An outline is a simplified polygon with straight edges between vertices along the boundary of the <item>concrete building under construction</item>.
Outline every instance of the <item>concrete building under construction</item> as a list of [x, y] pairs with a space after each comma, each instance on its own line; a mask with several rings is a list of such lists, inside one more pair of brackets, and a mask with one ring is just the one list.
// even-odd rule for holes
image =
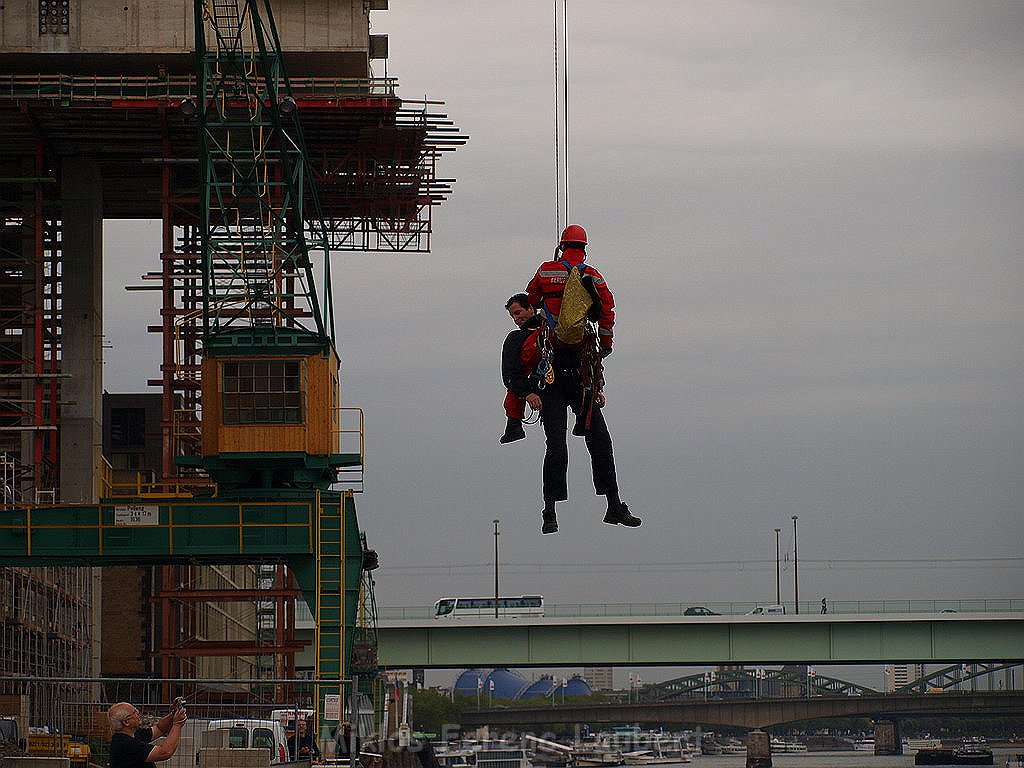
[[[0, 6], [0, 387], [0, 447], [4, 506], [52, 502], [95, 504], [100, 497], [184, 494], [212, 483], [203, 468], [181, 460], [201, 453], [202, 239], [200, 156], [195, 115], [197, 97], [196, 19], [213, 18], [237, 26], [247, 13], [247, 0], [90, 0], [6, 0]], [[2, 569], [0, 678], [33, 675], [190, 677], [217, 674], [250, 676], [294, 674], [296, 584], [284, 565], [231, 565], [221, 569], [194, 565], [129, 566], [102, 569], [13, 567]], [[387, 11], [388, 0], [276, 0], [270, 2], [292, 90], [285, 108], [299, 112], [328, 244], [332, 250], [428, 252], [434, 208], [446, 198], [451, 182], [435, 175], [437, 158], [465, 141], [434, 103], [399, 99], [395, 78], [374, 76], [371, 63], [387, 57], [387, 37], [369, 34], [372, 13]], [[104, 404], [102, 373], [103, 219], [157, 219], [163, 224], [160, 252], [137, 255], [162, 297], [161, 312], [147, 330], [162, 339], [162, 363], [148, 383], [160, 393], [152, 403]]]

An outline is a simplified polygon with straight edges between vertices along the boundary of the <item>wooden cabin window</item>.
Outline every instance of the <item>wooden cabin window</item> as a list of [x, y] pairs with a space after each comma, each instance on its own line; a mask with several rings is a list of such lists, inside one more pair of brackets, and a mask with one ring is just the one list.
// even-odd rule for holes
[[301, 361], [262, 360], [258, 361], [227, 361], [222, 364], [223, 386], [223, 423], [230, 425], [255, 424], [302, 424], [302, 412]]

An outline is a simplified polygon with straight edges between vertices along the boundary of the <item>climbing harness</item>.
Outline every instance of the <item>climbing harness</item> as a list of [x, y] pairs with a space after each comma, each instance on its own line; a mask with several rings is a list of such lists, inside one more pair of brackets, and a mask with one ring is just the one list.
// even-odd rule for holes
[[545, 306], [548, 322], [544, 327], [543, 332], [539, 333], [537, 337], [541, 354], [541, 358], [533, 373], [537, 380], [538, 390], [554, 382], [555, 376], [553, 361], [554, 352], [550, 337], [552, 325], [551, 315], [547, 311]]
[[603, 361], [598, 335], [593, 323], [588, 323], [585, 339], [580, 351], [580, 387], [581, 397], [579, 417], [584, 431], [589, 431], [595, 404], [599, 407], [602, 403], [604, 382]]

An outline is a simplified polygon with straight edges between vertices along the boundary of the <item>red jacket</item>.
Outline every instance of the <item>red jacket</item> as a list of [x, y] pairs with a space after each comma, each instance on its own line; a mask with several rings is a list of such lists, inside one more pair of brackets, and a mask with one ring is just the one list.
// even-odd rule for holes
[[520, 350], [520, 359], [523, 369], [527, 374], [532, 375], [541, 360], [541, 351], [539, 341], [539, 337], [542, 332], [542, 326], [532, 330], [528, 337], [524, 341]]
[[[542, 263], [526, 288], [530, 303], [538, 307], [543, 302], [553, 319], [557, 321], [565, 284], [568, 277], [568, 270], [558, 259]], [[603, 347], [611, 349], [613, 341], [613, 329], [615, 318], [613, 297], [604, 279], [596, 269], [589, 265], [584, 265], [585, 252], [579, 249], [568, 248], [561, 253], [561, 259], [571, 265], [582, 268], [582, 275], [592, 275], [595, 288], [601, 300], [601, 312], [598, 322], [600, 342]]]

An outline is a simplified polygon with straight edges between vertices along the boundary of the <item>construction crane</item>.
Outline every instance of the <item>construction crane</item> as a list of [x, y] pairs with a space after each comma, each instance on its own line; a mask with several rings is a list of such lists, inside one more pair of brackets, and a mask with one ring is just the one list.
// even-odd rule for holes
[[206, 344], [239, 325], [302, 328], [324, 345], [333, 343], [330, 300], [321, 308], [315, 286], [310, 251], [321, 251], [325, 268], [324, 294], [330, 299], [329, 264], [325, 230], [315, 187], [307, 181], [311, 174], [296, 103], [284, 66], [282, 51], [269, 3], [252, 0], [195, 0], [195, 20], [200, 167], [202, 231], [204, 338]]
[[[311, 175], [297, 108], [285, 70], [281, 46], [268, 0], [195, 0], [197, 102], [183, 105], [198, 123], [202, 282], [202, 456], [182, 458], [181, 463], [199, 464], [218, 484], [221, 492], [277, 494], [288, 489], [327, 489], [336, 481], [338, 469], [354, 459], [338, 454], [338, 358], [333, 341], [329, 258], [323, 221]], [[318, 297], [312, 253], [321, 253], [325, 302]]]
[[[198, 123], [202, 280], [202, 455], [182, 460], [202, 467], [217, 483], [220, 496], [285, 501], [314, 494], [318, 510], [317, 561], [345, 558], [345, 551], [358, 546], [362, 574], [376, 567], [377, 557], [346, 513], [344, 499], [326, 513], [321, 503], [343, 468], [361, 464], [361, 454], [340, 453], [339, 362], [334, 345], [328, 236], [314, 185], [295, 98], [285, 70], [281, 44], [268, 0], [194, 0], [197, 90], [195, 102], [182, 105]], [[319, 625], [326, 615], [357, 614], [357, 622], [341, 621], [348, 638], [338, 638], [335, 647], [349, 651], [337, 668], [343, 673], [354, 660], [356, 671], [376, 671], [374, 612], [354, 608], [373, 604], [372, 579], [362, 576], [342, 578], [345, 602], [336, 607], [318, 569], [313, 609]], [[313, 254], [320, 254], [324, 300], [318, 296]], [[320, 638], [316, 654], [330, 653], [336, 642]]]
[[[188, 5], [125, 4], [125, 24], [97, 24], [80, 3], [62, 12], [51, 4], [8, 4], [0, 106], [3, 291], [10, 297], [3, 327], [33, 331], [4, 336], [5, 371], [17, 370], [0, 393], [6, 413], [3, 499], [9, 525], [0, 548], [0, 566], [131, 565], [160, 566], [159, 621], [150, 651], [168, 681], [196, 673], [196, 659], [236, 653], [248, 644], [207, 642], [193, 633], [195, 605], [215, 601], [173, 571], [227, 563], [288, 568], [317, 619], [314, 670], [317, 677], [349, 676], [355, 656], [371, 666], [373, 599], [359, 591], [376, 559], [361, 538], [351, 491], [361, 490], [362, 418], [357, 408], [354, 441], [341, 424], [329, 257], [325, 249], [428, 252], [432, 208], [446, 198], [452, 180], [435, 177], [435, 158], [466, 141], [430, 103], [398, 100], [395, 79], [366, 77], [384, 36], [368, 36], [370, 11], [387, 8], [382, 0], [331, 2], [316, 6], [274, 2], [295, 80], [289, 81], [270, 3], [263, 0], [208, 0], [192, 3], [195, 47], [179, 33], [188, 26]], [[100, 314], [92, 304], [101, 276], [100, 226], [103, 218], [161, 219], [160, 269], [143, 276], [161, 284], [161, 323], [148, 328], [162, 336], [159, 427], [146, 422], [146, 436], [160, 432], [162, 457], [150, 481], [124, 482], [99, 454]], [[292, 665], [301, 645], [282, 631], [258, 651]], [[344, 40], [320, 22], [325, 17], [342, 25]], [[69, 647], [89, 647], [87, 638], [62, 638]]]

